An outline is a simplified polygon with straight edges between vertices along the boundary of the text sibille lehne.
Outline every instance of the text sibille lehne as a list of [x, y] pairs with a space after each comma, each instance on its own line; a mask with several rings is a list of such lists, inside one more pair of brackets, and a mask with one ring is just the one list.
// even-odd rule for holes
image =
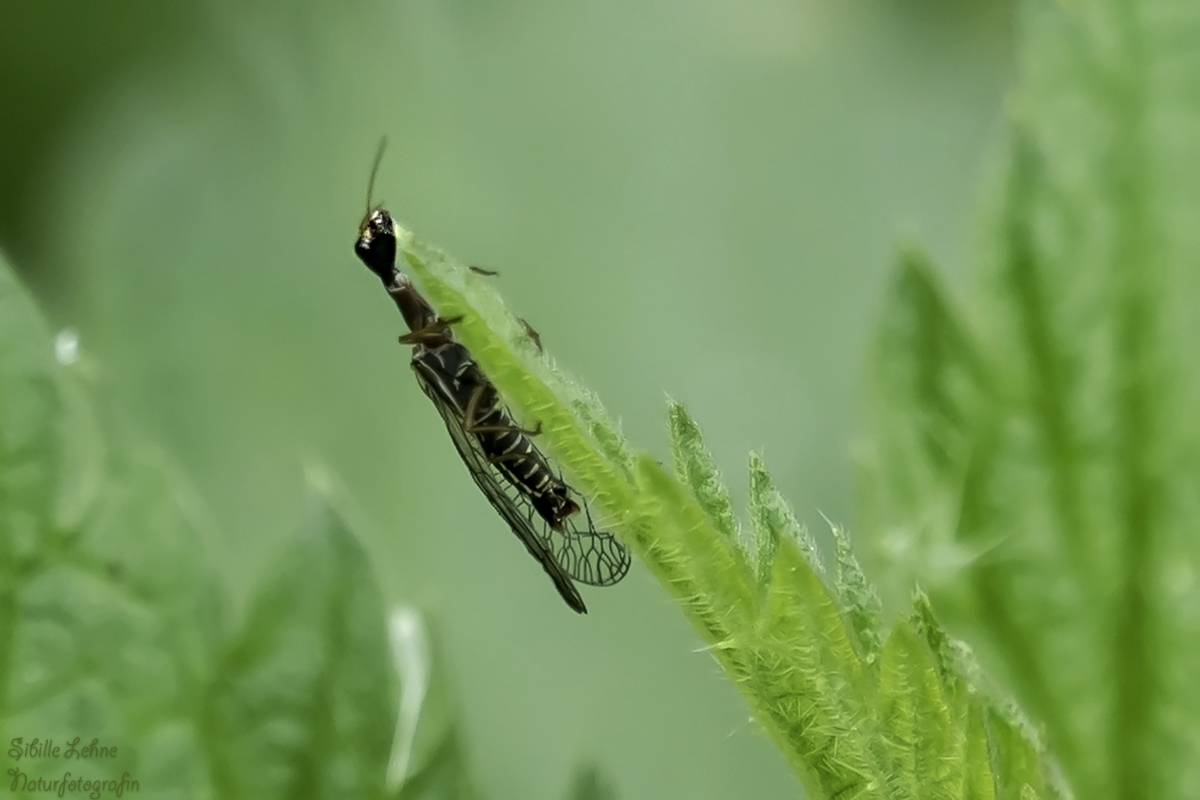
[[42, 740], [35, 738], [26, 744], [23, 737], [14, 738], [10, 742], [9, 757], [18, 762], [22, 758], [55, 758], [74, 759], [115, 758], [118, 753], [118, 747], [101, 745], [98, 738], [93, 739], [91, 743], [81, 746], [81, 737], [65, 742], [66, 750], [60, 745], [55, 745], [53, 739]]
[[[61, 777], [48, 779], [41, 776], [33, 776], [17, 768], [9, 768], [6, 773], [12, 778], [10, 792], [47, 792], [62, 797], [68, 794], [84, 794], [93, 800], [105, 796], [121, 797], [127, 792], [140, 792], [140, 783], [125, 772], [120, 779], [92, 779], [73, 776], [69, 771], [63, 773]], [[42, 740], [35, 738], [26, 743], [23, 737], [11, 739], [8, 756], [15, 761], [23, 759], [111, 759], [117, 756], [119, 749], [115, 746], [102, 745], [97, 738], [87, 744], [83, 744], [80, 736], [57, 746], [52, 739]]]

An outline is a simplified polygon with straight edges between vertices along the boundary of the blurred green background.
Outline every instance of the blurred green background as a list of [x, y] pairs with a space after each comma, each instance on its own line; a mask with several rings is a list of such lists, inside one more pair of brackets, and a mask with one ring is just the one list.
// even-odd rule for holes
[[139, 435], [162, 443], [193, 479], [214, 521], [208, 554], [239, 595], [301, 518], [304, 464], [327, 466], [357, 503], [357, 522], [389, 602], [414, 602], [438, 617], [477, 777], [491, 797], [558, 798], [578, 762], [596, 760], [624, 798], [795, 796], [798, 785], [680, 614], [639, 567], [616, 589], [585, 592], [592, 614], [576, 619], [474, 488], [395, 341], [403, 321], [351, 251], [375, 144], [384, 133], [391, 141], [376, 193], [403, 223], [467, 261], [492, 267], [510, 304], [537, 327], [552, 355], [599, 393], [633, 442], [666, 460], [664, 392], [687, 403], [736, 488], [749, 450], [759, 448], [802, 519], [817, 529], [818, 510], [853, 527], [852, 455], [866, 351], [897, 243], [919, 237], [949, 274], [965, 263], [984, 157], [995, 134], [1009, 66], [1009, 9], [997, 2], [890, 4], [809, 0], [578, 3], [414, 2], [2, 2], [0, 10], [0, 241], [57, 326], [79, 330], [88, 374]]

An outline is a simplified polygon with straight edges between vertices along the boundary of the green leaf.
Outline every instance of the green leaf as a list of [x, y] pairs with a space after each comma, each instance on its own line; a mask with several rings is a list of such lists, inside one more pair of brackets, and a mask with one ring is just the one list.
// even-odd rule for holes
[[963, 773], [964, 777], [963, 800], [997, 800], [997, 780], [993, 772], [990, 756], [989, 738], [985, 728], [983, 706], [977, 697], [971, 697], [968, 702], [964, 750], [965, 757]]
[[338, 514], [318, 499], [305, 529], [294, 539], [266, 583], [255, 594], [245, 627], [221, 663], [209, 701], [215, 760], [222, 797], [378, 797], [384, 794], [384, 779], [393, 732], [396, 693], [380, 597], [362, 548]]
[[[1200, 6], [1187, 0], [1106, 0], [1102, 2], [1027, 4], [1021, 17], [1020, 85], [1013, 93], [1009, 139], [983, 254], [982, 289], [972, 309], [973, 336], [966, 336], [929, 272], [918, 282], [905, 266], [887, 318], [911, 322], [883, 328], [880, 360], [874, 460], [864, 469], [870, 531], [881, 553], [929, 588], [937, 607], [954, 609], [956, 626], [971, 630], [992, 671], [1002, 674], [1040, 725], [1080, 796], [1092, 798], [1191, 798], [1200, 793], [1200, 744], [1193, 721], [1200, 715], [1200, 688], [1187, 677], [1200, 673], [1200, 538], [1196, 537], [1200, 385], [1197, 351], [1200, 243], [1194, 222], [1200, 212], [1200, 72], [1196, 68], [1194, 32], [1200, 28]], [[997, 722], [990, 727], [1013, 749], [1010, 772], [1049, 775], [1041, 749], [1018, 759], [1022, 741]], [[1057, 782], [1028, 778], [1029, 791], [1045, 797], [1063, 793]], [[1020, 784], [1006, 783], [1005, 797], [1023, 796]]]
[[859, 562], [852, 549], [849, 536], [842, 527], [830, 521], [835, 547], [835, 557], [837, 569], [835, 580], [838, 592], [859, 646], [867, 663], [873, 663], [881, 646], [881, 604], [875, 589], [867, 580]]
[[401, 685], [397, 723], [388, 770], [389, 795], [400, 800], [468, 800], [479, 797], [468, 770], [462, 733], [452, 700], [440, 647], [436, 634], [416, 610], [408, 607], [395, 609], [389, 617], [389, 635], [393, 660]]
[[1021, 718], [1018, 711], [1012, 706], [990, 704], [985, 713], [985, 722], [990, 740], [997, 744], [993, 759], [993, 768], [1000, 777], [1001, 792], [997, 796], [1002, 800], [1021, 800], [1026, 797], [1028, 792], [1035, 792], [1034, 796], [1040, 796], [1046, 785], [1046, 779], [1041, 762], [1042, 747], [1036, 734], [1027, 721]]
[[957, 695], [965, 689], [965, 676], [960, 668], [959, 654], [952, 639], [935, 618], [928, 594], [918, 588], [913, 594], [913, 611], [909, 620], [913, 629], [924, 641], [926, 646], [932, 655], [944, 683]]
[[712, 527], [704, 511], [686, 489], [665, 472], [657, 461], [642, 455], [636, 464], [637, 501], [620, 516], [628, 521], [630, 537], [637, 545], [645, 544], [643, 557], [698, 625], [705, 638], [718, 646], [718, 653], [731, 644], [734, 631], [746, 628], [754, 618], [756, 604], [750, 571], [741, 548], [734, 545]]
[[734, 543], [740, 544], [740, 533], [728, 489], [722, 479], [710, 452], [705, 447], [701, 432], [682, 404], [668, 400], [668, 416], [673, 458], [676, 475], [680, 482], [689, 488], [717, 531]]
[[750, 668], [742, 687], [756, 698], [772, 726], [783, 732], [782, 751], [797, 754], [792, 762], [810, 794], [819, 797], [886, 797], [887, 771], [881, 756], [880, 721], [874, 710], [873, 688], [835, 602], [822, 581], [790, 538], [780, 539], [768, 592], [745, 656]]
[[901, 253], [870, 361], [870, 406], [875, 434], [865, 446], [861, 465], [864, 475], [861, 518], [865, 529], [874, 533], [875, 557], [887, 569], [890, 600], [898, 603], [916, 580], [938, 591], [991, 545], [990, 532], [976, 525], [985, 503], [974, 490], [989, 468], [994, 435], [990, 402], [996, 389], [977, 345], [940, 289], [928, 258], [913, 246]]
[[[50, 335], [30, 297], [0, 255], [0, 568], [5, 585], [14, 580], [18, 572], [40, 556], [53, 536], [55, 504], [62, 486], [65, 457], [62, 435], [63, 403]], [[4, 613], [0, 611], [0, 637], [4, 637]]]
[[[105, 484], [104, 499], [71, 546], [48, 554], [15, 585], [15, 621], [4, 728], [13, 737], [40, 734], [64, 743], [81, 736], [117, 748], [118, 758], [83, 762], [74, 773], [90, 779], [118, 779], [126, 772], [144, 788], [198, 792], [212, 791], [197, 717], [221, 634], [220, 602], [205, 572], [194, 525], [183, 512], [168, 469], [161, 463], [147, 458], [139, 463], [113, 465]], [[39, 771], [52, 765], [34, 763]]]
[[749, 499], [750, 513], [758, 545], [759, 571], [760, 583], [765, 583], [771, 572], [771, 566], [781, 538], [789, 538], [798, 549], [812, 571], [818, 575], [824, 575], [824, 568], [815, 542], [805, 527], [799, 522], [790, 506], [776, 488], [760, 455], [752, 452], [749, 458], [749, 476], [750, 486]]
[[958, 729], [960, 721], [943, 694], [940, 672], [923, 641], [905, 620], [896, 624], [882, 650], [880, 660], [879, 710], [885, 722], [883, 736], [888, 748], [890, 797], [934, 800], [960, 797], [965, 777], [963, 745], [965, 740]]
[[617, 469], [626, 481], [631, 481], [636, 455], [621, 433], [618, 424], [609, 416], [597, 397], [588, 391], [573, 400], [571, 407], [585, 431], [591, 438], [608, 463]]
[[66, 754], [74, 741], [77, 750], [95, 741], [114, 755], [98, 759], [16, 760], [19, 780], [60, 778], [64, 763], [76, 778], [120, 781], [124, 775], [144, 788], [201, 795], [213, 791], [196, 722], [209, 668], [221, 634], [220, 603], [205, 570], [195, 524], [172, 473], [161, 460], [132, 449], [104, 460], [96, 435], [81, 421], [90, 415], [80, 389], [53, 364], [51, 339], [35, 307], [5, 266], [0, 265], [0, 492], [0, 699], [0, 741], [52, 739]]
[[752, 453], [750, 463], [750, 514], [755, 534], [758, 582], [760, 594], [765, 594], [769, 587], [781, 536], [781, 528], [793, 522], [798, 527], [798, 522], [793, 518], [789, 520], [778, 513], [778, 509], [774, 502], [778, 500], [773, 486], [763, 464], [757, 454]]

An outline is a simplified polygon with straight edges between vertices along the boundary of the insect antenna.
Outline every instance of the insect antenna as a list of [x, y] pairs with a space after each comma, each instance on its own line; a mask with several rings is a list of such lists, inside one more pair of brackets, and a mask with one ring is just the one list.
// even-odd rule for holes
[[369, 216], [373, 210], [383, 206], [382, 202], [377, 206], [373, 206], [372, 202], [373, 198], [373, 192], [378, 172], [385, 152], [387, 147], [387, 138], [385, 134], [381, 138], [374, 158], [367, 189], [366, 200], [366, 209], [365, 216]]

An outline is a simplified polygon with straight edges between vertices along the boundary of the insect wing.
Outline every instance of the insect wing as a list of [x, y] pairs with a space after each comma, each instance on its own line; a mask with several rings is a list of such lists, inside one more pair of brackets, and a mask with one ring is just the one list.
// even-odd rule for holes
[[463, 411], [454, 399], [455, 393], [444, 383], [443, 371], [433, 366], [432, 360], [418, 355], [413, 360], [414, 371], [424, 392], [433, 402], [444, 421], [459, 454], [477, 485], [531, 553], [559, 584], [552, 568], [545, 563], [547, 555], [553, 559], [555, 567], [581, 583], [600, 587], [613, 585], [621, 580], [631, 567], [629, 550], [609, 533], [595, 530], [586, 503], [581, 503], [585, 514], [566, 518], [560, 531], [555, 531], [535, 510], [527, 496], [503, 476], [490, 461], [477, 436], [466, 430]]
[[540, 563], [567, 604], [579, 613], [586, 613], [586, 606], [570, 578], [547, 547], [544, 535], [539, 535], [532, 517], [532, 509], [522, 507], [513, 496], [515, 489], [506, 489], [499, 476], [488, 461], [476, 438], [465, 430], [461, 410], [448, 399], [437, 374], [431, 374], [427, 365], [414, 359], [414, 371], [423, 391], [433, 402], [444, 421], [455, 447], [474, 481], [497, 512], [502, 516], [533, 558]]
[[[577, 514], [564, 520], [562, 530], [550, 535], [551, 548], [559, 562], [574, 579], [584, 584], [601, 587], [614, 585], [626, 575], [631, 565], [631, 555], [628, 549], [608, 532], [594, 530], [587, 503], [582, 501], [583, 519]], [[546, 531], [550, 527], [539, 519]]]

